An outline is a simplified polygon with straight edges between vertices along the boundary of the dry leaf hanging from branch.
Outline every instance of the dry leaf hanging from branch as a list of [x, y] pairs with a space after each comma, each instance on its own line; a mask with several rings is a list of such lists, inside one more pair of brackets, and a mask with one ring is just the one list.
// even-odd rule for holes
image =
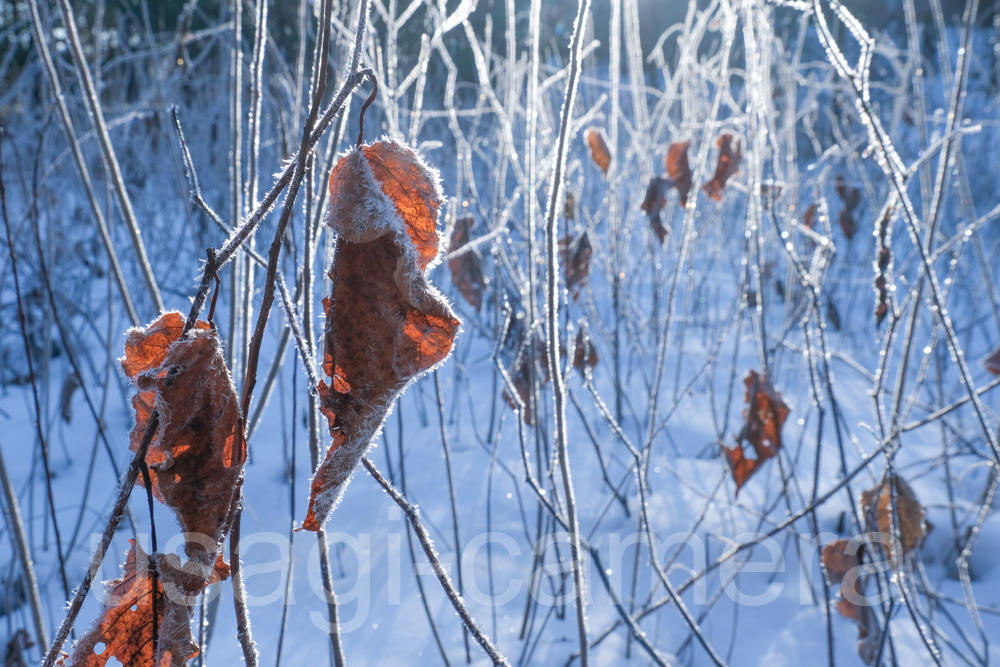
[[836, 190], [844, 205], [839, 215], [839, 223], [845, 235], [848, 239], [852, 239], [857, 230], [857, 225], [854, 219], [853, 214], [854, 209], [858, 206], [861, 200], [861, 193], [859, 188], [848, 185], [842, 175], [836, 176]]
[[651, 227], [656, 234], [661, 244], [664, 242], [670, 230], [661, 224], [661, 213], [666, 204], [666, 196], [669, 189], [673, 184], [671, 180], [658, 176], [654, 176], [649, 183], [641, 209], [648, 217]]
[[331, 174], [328, 224], [339, 234], [329, 275], [333, 285], [331, 298], [324, 300], [326, 315], [324, 369], [332, 382], [319, 384], [320, 409], [328, 419], [333, 442], [312, 481], [308, 514], [301, 528], [318, 531], [341, 498], [352, 474], [395, 399], [413, 379], [447, 358], [461, 322], [441, 295], [428, 281], [425, 272], [438, 253], [437, 221], [442, 199], [437, 175], [411, 148], [386, 140], [351, 151], [340, 160]]
[[[851, 540], [841, 539], [824, 546], [821, 557], [831, 585], [840, 585], [840, 593], [836, 605], [838, 612], [843, 616], [857, 622], [859, 633], [858, 653], [866, 665], [873, 665], [881, 642], [881, 634], [870, 608], [865, 605], [858, 605], [853, 601], [864, 597], [864, 592], [859, 589], [862, 580], [856, 577], [850, 582], [844, 578], [853, 569], [862, 565], [863, 553], [863, 545], [858, 545], [856, 553], [847, 553]], [[849, 584], [854, 586], [853, 596], [848, 589]]]
[[[895, 494], [897, 503], [896, 518], [899, 534], [895, 533], [892, 505], [892, 490], [889, 483], [880, 484], [862, 493], [862, 505], [869, 523], [874, 523], [869, 529], [874, 532], [878, 532], [898, 538], [904, 556], [920, 545], [929, 531], [929, 525], [925, 520], [926, 512], [917, 499], [912, 489], [906, 481], [896, 475], [889, 478], [895, 489]], [[899, 563], [898, 555], [894, 553], [892, 544], [886, 544], [888, 555], [894, 567], [898, 567]]]
[[[524, 423], [529, 425], [533, 424], [533, 415], [531, 407], [531, 390], [533, 374], [538, 377], [540, 386], [545, 386], [550, 380], [546, 343], [543, 337], [536, 331], [534, 338], [534, 348], [526, 342], [523, 347], [519, 356], [515, 358], [516, 369], [511, 369], [511, 381], [523, 405], [523, 417]], [[506, 387], [501, 394], [510, 407], [515, 410], [521, 409], [514, 397], [510, 393]]]
[[666, 159], [667, 176], [673, 181], [672, 185], [676, 188], [679, 196], [679, 203], [680, 207], [686, 207], [688, 195], [692, 186], [692, 173], [689, 165], [687, 152], [691, 141], [672, 143], [668, 148]]
[[[480, 256], [472, 249], [460, 255], [452, 258], [448, 262], [452, 277], [452, 281], [469, 304], [473, 306], [478, 312], [481, 308], [486, 285], [482, 269]], [[450, 253], [470, 243], [470, 230], [474, 223], [474, 219], [470, 216], [463, 216], [457, 220], [450, 241], [448, 252]]]
[[[76, 667], [104, 667], [113, 658], [130, 667], [181, 667], [200, 652], [190, 629], [190, 620], [196, 596], [184, 592], [179, 558], [174, 554], [169, 557], [158, 554], [154, 555], [158, 577], [156, 594], [157, 660], [153, 656], [153, 622], [152, 567], [150, 558], [132, 539], [120, 579], [107, 582], [103, 608], [94, 627], [75, 644], [68, 660], [60, 660], [58, 664]], [[105, 644], [99, 654], [95, 651], [98, 644]]]
[[719, 156], [714, 176], [710, 181], [704, 184], [702, 188], [710, 198], [716, 201], [721, 201], [723, 191], [730, 177], [738, 173], [738, 167], [742, 157], [741, 150], [741, 140], [737, 139], [735, 145], [735, 150], [732, 149], [732, 135], [727, 133], [720, 136], [716, 143], [719, 149]]
[[590, 259], [592, 254], [592, 247], [587, 233], [585, 231], [575, 243], [572, 236], [567, 236], [559, 240], [560, 261], [564, 264], [567, 287], [575, 300], [579, 297], [579, 289], [585, 285], [589, 274]]
[[606, 177], [611, 162], [612, 156], [607, 144], [607, 140], [603, 128], [594, 127], [590, 127], [585, 130], [585, 138], [590, 149], [592, 158], [594, 162], [602, 171]]
[[215, 564], [218, 551], [230, 529], [237, 503], [246, 455], [245, 444], [237, 432], [240, 414], [238, 399], [227, 369], [217, 333], [209, 324], [201, 321], [182, 339], [184, 316], [175, 311], [166, 313], [146, 328], [133, 329], [128, 334], [122, 368], [138, 390], [132, 401], [136, 411], [136, 421], [131, 433], [130, 449], [137, 451], [153, 409], [159, 410], [160, 423], [146, 456], [155, 496], [174, 510], [183, 531], [207, 537], [211, 544], [193, 540], [186, 544], [187, 555], [208, 570]]
[[[734, 448], [723, 447], [728, 462], [738, 491], [765, 461], [775, 456], [781, 447], [781, 429], [790, 409], [766, 378], [751, 370], [745, 378], [747, 409], [744, 414], [745, 423], [737, 439], [737, 444]], [[755, 459], [747, 458], [744, 451], [744, 440], [751, 445], [756, 455]]]

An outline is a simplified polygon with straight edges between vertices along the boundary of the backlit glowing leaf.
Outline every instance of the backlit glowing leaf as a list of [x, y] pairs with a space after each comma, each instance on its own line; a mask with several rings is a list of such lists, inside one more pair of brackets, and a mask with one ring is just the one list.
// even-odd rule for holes
[[[77, 641], [68, 660], [61, 660], [59, 664], [75, 667], [103, 667], [115, 658], [121, 664], [136, 667], [181, 667], [200, 652], [189, 627], [196, 596], [184, 589], [177, 555], [170, 558], [157, 553], [152, 559], [131, 539], [131, 545], [120, 578], [107, 583], [103, 608], [93, 628]], [[153, 653], [153, 561], [156, 565], [157, 583], [155, 606], [157, 632], [156, 660]]]
[[393, 402], [411, 381], [448, 357], [460, 324], [447, 302], [427, 280], [426, 272], [438, 254], [437, 221], [442, 199], [437, 175], [412, 149], [393, 141], [384, 140], [351, 152], [341, 158], [331, 174], [328, 224], [339, 233], [329, 276], [333, 286], [331, 296], [325, 300], [324, 369], [332, 381], [319, 383], [320, 409], [329, 422], [332, 444], [312, 480], [309, 510], [301, 528], [317, 532], [338, 504], [355, 469], [384, 420]]
[[147, 327], [129, 331], [122, 367], [138, 391], [132, 401], [136, 411], [136, 421], [131, 433], [130, 447], [134, 452], [138, 449], [153, 409], [159, 410], [159, 427], [149, 447], [146, 457], [155, 496], [174, 510], [183, 532], [200, 535], [186, 543], [186, 554], [208, 570], [212, 567], [233, 520], [246, 456], [245, 445], [237, 430], [240, 414], [238, 399], [226, 366], [217, 331], [201, 321], [182, 339], [184, 318], [179, 312], [167, 312]]

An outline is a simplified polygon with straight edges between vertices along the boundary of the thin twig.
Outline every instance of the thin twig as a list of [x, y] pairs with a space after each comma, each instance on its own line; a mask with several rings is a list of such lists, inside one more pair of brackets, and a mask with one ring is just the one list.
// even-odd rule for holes
[[368, 471], [398, 506], [403, 510], [414, 529], [426, 555], [447, 596], [466, 627], [493, 662], [494, 665], [510, 665], [509, 661], [496, 649], [490, 640], [478, 626], [466, 607], [462, 598], [454, 586], [439, 558], [428, 533], [421, 523], [417, 507], [406, 501], [400, 494], [381, 474], [366, 455], [362, 461]]

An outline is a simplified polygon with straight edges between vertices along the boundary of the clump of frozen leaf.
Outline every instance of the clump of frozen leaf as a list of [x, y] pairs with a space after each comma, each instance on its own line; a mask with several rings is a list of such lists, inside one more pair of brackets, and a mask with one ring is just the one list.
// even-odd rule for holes
[[737, 139], [735, 143], [735, 151], [732, 146], [732, 135], [727, 133], [721, 135], [716, 142], [719, 149], [719, 157], [713, 178], [701, 187], [713, 201], [721, 201], [723, 191], [729, 179], [738, 172], [738, 168], [742, 157], [741, 148], [741, 140]]
[[324, 369], [331, 382], [319, 384], [320, 410], [326, 416], [333, 442], [312, 480], [308, 514], [301, 528], [317, 531], [328, 518], [343, 495], [350, 478], [384, 420], [392, 403], [411, 381], [449, 356], [460, 322], [442, 295], [429, 282], [425, 273], [438, 254], [437, 222], [442, 199], [437, 175], [412, 149], [388, 139], [353, 150], [339, 160], [331, 175], [328, 224], [339, 233], [329, 274], [333, 286], [331, 296], [323, 301], [326, 310]]
[[[486, 283], [481, 264], [481, 259], [478, 253], [473, 249], [449, 259], [448, 263], [453, 283], [469, 304], [479, 311], [482, 306], [483, 297], [486, 289]], [[470, 216], [463, 216], [457, 220], [451, 236], [448, 252], [452, 253], [470, 242], [470, 230], [474, 223], [474, 219]]]
[[[722, 447], [731, 470], [738, 491], [746, 482], [768, 459], [773, 458], [781, 447], [781, 430], [790, 410], [766, 377], [750, 370], [745, 379], [747, 408], [744, 413], [745, 422], [741, 431], [737, 437], [737, 444], [734, 448]], [[744, 443], [749, 443], [756, 456], [752, 459], [746, 456]]]

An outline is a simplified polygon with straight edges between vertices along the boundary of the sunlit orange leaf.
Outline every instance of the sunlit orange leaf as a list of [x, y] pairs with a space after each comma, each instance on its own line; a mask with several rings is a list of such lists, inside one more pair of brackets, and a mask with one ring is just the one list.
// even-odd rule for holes
[[[768, 380], [751, 370], [745, 378], [747, 409], [744, 414], [745, 423], [737, 439], [737, 445], [733, 448], [723, 447], [728, 462], [737, 486], [737, 492], [765, 461], [775, 456], [781, 447], [781, 430], [790, 410]], [[746, 456], [744, 442], [750, 443], [756, 456], [753, 460]]]
[[606, 176], [611, 162], [612, 156], [607, 144], [607, 140], [603, 128], [590, 127], [585, 130], [585, 137], [591, 152], [591, 156], [594, 162], [602, 171]]
[[592, 248], [588, 235], [585, 231], [576, 242], [571, 235], [558, 240], [560, 261], [564, 266], [567, 287], [575, 300], [579, 297], [579, 289], [585, 285], [589, 274], [590, 259], [592, 254]]
[[[910, 485], [903, 479], [897, 476], [892, 476], [889, 483], [880, 484], [862, 493], [862, 503], [865, 514], [871, 524], [874, 517], [874, 524], [869, 530], [898, 537], [904, 556], [920, 545], [929, 531], [925, 518], [926, 512], [917, 499]], [[898, 567], [900, 561], [891, 544], [884, 543], [887, 553], [894, 567]], [[895, 495], [897, 503], [896, 519], [893, 518], [892, 495], [891, 483], [895, 488]], [[898, 527], [899, 535], [894, 529], [894, 523]]]
[[741, 148], [741, 140], [737, 139], [735, 145], [735, 150], [732, 149], [732, 135], [727, 133], [720, 136], [716, 142], [719, 149], [719, 156], [714, 176], [710, 181], [704, 184], [702, 188], [710, 198], [716, 201], [721, 201], [723, 191], [729, 178], [738, 173], [738, 168], [742, 157]]
[[196, 539], [186, 543], [187, 555], [208, 570], [215, 564], [217, 554], [230, 528], [238, 499], [246, 452], [237, 431], [240, 414], [237, 396], [227, 369], [217, 332], [205, 322], [200, 322], [182, 339], [184, 318], [179, 312], [167, 312], [147, 327], [129, 331], [122, 367], [138, 391], [132, 401], [136, 411], [136, 423], [132, 430], [130, 446], [134, 452], [139, 447], [153, 409], [159, 410], [159, 427], [147, 451], [146, 459], [156, 497], [174, 510], [183, 531], [204, 536], [205, 544]]
[[1000, 348], [998, 348], [982, 361], [982, 364], [987, 371], [994, 375], [1000, 375]]
[[672, 185], [677, 190], [679, 197], [679, 203], [680, 207], [686, 207], [688, 195], [692, 186], [692, 173], [689, 165], [687, 152], [690, 145], [690, 141], [672, 143], [668, 148], [666, 162], [667, 175], [673, 181]]
[[61, 660], [59, 664], [67, 664], [73, 667], [103, 667], [114, 658], [121, 664], [133, 667], [183, 667], [189, 659], [197, 655], [200, 651], [190, 629], [190, 621], [196, 596], [185, 592], [179, 580], [179, 560], [175, 554], [172, 559], [159, 554], [154, 555], [157, 573], [156, 616], [157, 633], [156, 660], [153, 654], [153, 581], [151, 559], [134, 541], [130, 540], [131, 545], [120, 578], [107, 583], [103, 608], [93, 628], [74, 645], [68, 661]]
[[[461, 255], [451, 258], [448, 262], [452, 277], [452, 281], [469, 304], [479, 311], [481, 307], [486, 284], [481, 265], [480, 257], [473, 249]], [[474, 219], [470, 216], [465, 216], [457, 220], [452, 234], [448, 251], [450, 253], [468, 244], [470, 240], [469, 232], [474, 223]]]
[[319, 383], [320, 409], [327, 418], [333, 442], [312, 481], [309, 508], [302, 528], [316, 532], [323, 525], [341, 499], [355, 468], [371, 443], [396, 398], [412, 380], [448, 357], [460, 324], [447, 302], [427, 280], [426, 271], [438, 253], [437, 221], [442, 199], [437, 175], [412, 149], [388, 139], [350, 152], [341, 158], [331, 174], [328, 224], [339, 233], [329, 276], [333, 285], [331, 296], [324, 301], [326, 316], [324, 369], [331, 382]]

